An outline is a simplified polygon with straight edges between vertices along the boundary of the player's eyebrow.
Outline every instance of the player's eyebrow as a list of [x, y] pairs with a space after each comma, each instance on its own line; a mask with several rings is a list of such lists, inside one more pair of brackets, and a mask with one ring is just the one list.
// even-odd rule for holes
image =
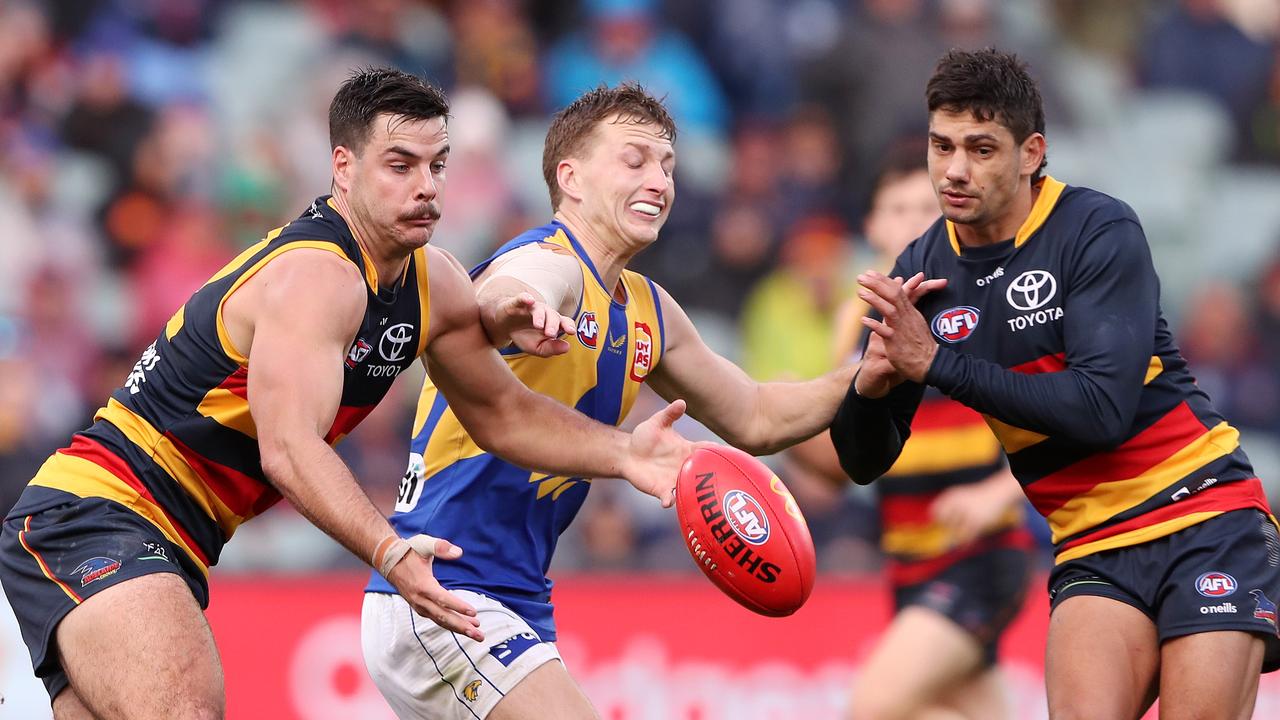
[[[984, 142], [998, 143], [999, 139], [995, 135], [988, 133], [975, 133], [964, 136], [964, 144], [969, 145]], [[955, 142], [949, 137], [933, 131], [928, 132], [930, 139], [937, 142], [950, 143]]]
[[420, 160], [422, 156], [400, 145], [394, 145], [386, 150], [386, 152], [403, 156], [415, 160]]
[[[635, 148], [643, 154], [647, 155], [654, 154], [654, 150], [652, 146], [647, 144], [643, 144], [635, 141], [626, 141], [625, 145]], [[667, 149], [659, 159], [663, 161], [674, 158], [674, 149]]]

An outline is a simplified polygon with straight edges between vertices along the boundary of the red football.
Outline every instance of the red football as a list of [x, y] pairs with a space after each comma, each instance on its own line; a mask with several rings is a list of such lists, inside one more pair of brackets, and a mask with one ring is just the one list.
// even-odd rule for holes
[[729, 447], [697, 448], [684, 463], [677, 480], [676, 507], [681, 532], [692, 557], [704, 574], [729, 597], [751, 610], [767, 616], [787, 616], [799, 609], [811, 593], [816, 575], [815, 552], [808, 527], [792, 495], [767, 466], [745, 452]]

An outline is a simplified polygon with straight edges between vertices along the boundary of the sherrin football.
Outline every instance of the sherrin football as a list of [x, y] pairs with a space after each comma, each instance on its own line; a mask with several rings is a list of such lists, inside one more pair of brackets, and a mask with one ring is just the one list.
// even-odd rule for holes
[[676, 507], [681, 533], [696, 564], [717, 587], [741, 605], [764, 616], [789, 616], [802, 606], [812, 591], [816, 572], [815, 551], [807, 524], [789, 490], [767, 466], [745, 452], [726, 446], [697, 448], [686, 460], [677, 478]]

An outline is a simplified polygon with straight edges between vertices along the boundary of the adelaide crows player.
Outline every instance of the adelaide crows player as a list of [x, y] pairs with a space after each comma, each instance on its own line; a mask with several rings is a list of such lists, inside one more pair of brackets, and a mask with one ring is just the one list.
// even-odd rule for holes
[[860, 295], [880, 317], [863, 319], [875, 336], [831, 430], [842, 464], [855, 480], [868, 483], [886, 470], [899, 452], [926, 384], [983, 413], [1006, 449], [1011, 469], [1053, 532], [1056, 565], [1050, 577], [1051, 617], [1045, 666], [1051, 718], [1129, 719], [1139, 717], [1159, 695], [1162, 718], [1249, 718], [1255, 701], [1260, 671], [1273, 671], [1280, 662], [1274, 602], [1280, 595], [1276, 522], [1235, 430], [1196, 385], [1160, 312], [1158, 282], [1142, 227], [1132, 209], [1115, 198], [1042, 175], [1047, 147], [1039, 88], [1016, 57], [993, 50], [947, 53], [927, 86], [930, 173], [944, 217], [899, 256], [893, 274], [922, 272], [951, 280], [945, 290], [922, 299], [918, 310], [892, 281], [876, 272], [862, 274]]
[[[457, 557], [458, 549], [429, 537], [400, 538], [371, 503], [332, 448], [382, 399], [396, 375], [422, 356], [431, 376], [481, 446], [550, 472], [621, 476], [669, 501], [678, 468], [693, 446], [669, 429], [682, 410], [676, 402], [629, 436], [526, 389], [499, 359], [482, 327], [469, 278], [451, 256], [427, 245], [440, 214], [449, 146], [446, 97], [422, 80], [392, 69], [358, 71], [339, 89], [330, 107], [333, 192], [229, 263], [175, 313], [92, 424], [46, 462], [4, 522], [0, 551], [0, 577], [58, 718], [221, 718], [225, 707], [222, 672], [213, 637], [201, 611], [208, 601], [207, 572], [237, 527], [284, 496], [310, 520], [380, 572], [416, 611], [461, 633], [480, 638], [473, 607], [441, 587], [431, 575], [430, 556]], [[536, 303], [511, 302], [496, 313], [519, 318], [540, 311]]]
[[[998, 720], [1009, 717], [1006, 693], [997, 665], [999, 643], [1004, 631], [1022, 606], [1031, 566], [1031, 538], [1023, 524], [1023, 493], [1009, 471], [999, 444], [981, 415], [930, 387], [913, 417], [911, 438], [883, 479], [874, 484], [881, 523], [881, 548], [889, 559], [887, 569], [896, 615], [862, 666], [852, 693], [847, 720], [888, 720], [914, 718]], [[939, 218], [938, 204], [927, 171], [925, 142], [902, 143], [889, 151], [875, 183], [864, 229], [867, 243], [881, 254], [875, 268], [888, 271], [901, 251]], [[868, 333], [859, 321], [869, 306], [855, 297], [842, 310], [837, 331], [837, 357], [853, 355], [859, 336]], [[837, 464], [829, 439], [821, 444], [841, 484], [848, 480]]]
[[[739, 368], [707, 347], [678, 303], [657, 284], [625, 268], [632, 257], [656, 241], [675, 196], [675, 126], [664, 105], [635, 84], [588, 91], [556, 116], [546, 136], [542, 168], [554, 211], [554, 221], [520, 234], [474, 270], [483, 322], [503, 345], [510, 333], [530, 335], [535, 351], [504, 350], [505, 359], [522, 382], [606, 423], [622, 422], [645, 382], [664, 397], [686, 399], [690, 413], [732, 444], [763, 455], [812, 436], [827, 426], [853, 374], [846, 368], [809, 382], [756, 384]], [[391, 523], [404, 536], [427, 532], [457, 542], [467, 554], [435, 565], [440, 582], [477, 608], [483, 642], [418, 618], [385, 579], [375, 574], [367, 588], [362, 619], [364, 656], [375, 683], [400, 717], [576, 720], [597, 717], [593, 707], [559, 661], [548, 570], [558, 537], [579, 511], [593, 479], [610, 475], [534, 472], [484, 452], [457, 420], [452, 404], [429, 379], [420, 398], [409, 467]], [[521, 297], [545, 304], [545, 312], [522, 326], [501, 322], [499, 310]], [[913, 295], [933, 288], [916, 280], [906, 286]], [[561, 326], [573, 333], [564, 340], [555, 339]]]

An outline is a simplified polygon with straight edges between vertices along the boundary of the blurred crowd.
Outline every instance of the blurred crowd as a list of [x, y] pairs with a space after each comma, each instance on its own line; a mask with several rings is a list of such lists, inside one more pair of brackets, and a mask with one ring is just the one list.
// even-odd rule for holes
[[[338, 84], [356, 65], [389, 64], [424, 75], [445, 88], [453, 101], [448, 189], [436, 241], [469, 265], [524, 227], [545, 223], [550, 212], [540, 172], [542, 140], [550, 114], [596, 83], [635, 79], [666, 100], [678, 123], [678, 198], [660, 242], [635, 263], [683, 303], [710, 344], [763, 380], [814, 377], [830, 368], [834, 312], [871, 256], [861, 236], [868, 189], [883, 151], [927, 126], [922, 91], [935, 59], [948, 47], [994, 45], [1019, 52], [1043, 84], [1049, 121], [1049, 172], [1069, 183], [1096, 187], [1130, 201], [1144, 221], [1164, 282], [1164, 306], [1199, 382], [1246, 435], [1246, 447], [1266, 480], [1280, 481], [1280, 45], [1280, 4], [1270, 0], [319, 0], [272, 2], [201, 0], [0, 0], [0, 506], [7, 509], [47, 454], [85, 425], [174, 310], [233, 254], [294, 217], [329, 186], [326, 106]], [[691, 570], [669, 515], [621, 483], [600, 479], [557, 559], [566, 568]], [[793, 487], [807, 509], [825, 569], [858, 571], [876, 567], [874, 514], [862, 495], [796, 480]], [[382, 508], [389, 509], [403, 468], [418, 378], [410, 376], [340, 450]], [[283, 506], [239, 531], [252, 537], [229, 545], [225, 564], [244, 569], [309, 569], [356, 563]]]

